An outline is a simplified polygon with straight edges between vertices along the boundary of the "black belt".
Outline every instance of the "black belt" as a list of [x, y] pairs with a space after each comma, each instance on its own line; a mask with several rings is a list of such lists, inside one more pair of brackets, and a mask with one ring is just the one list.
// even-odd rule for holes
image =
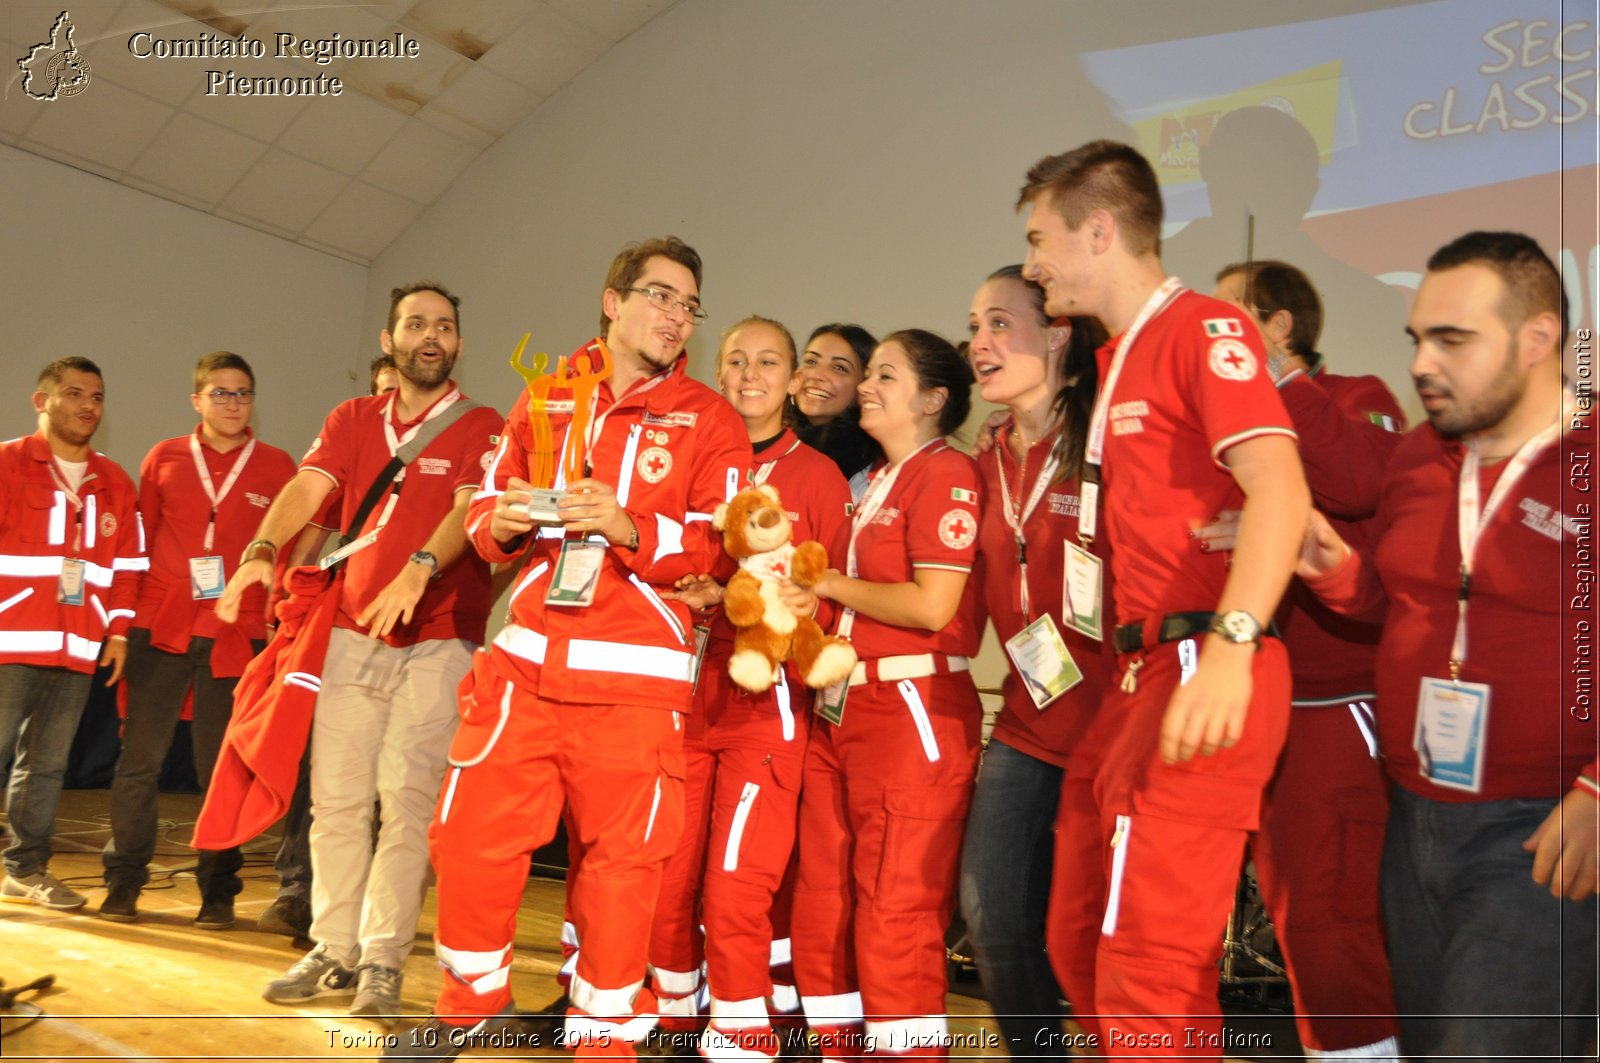
[[1159, 618], [1159, 623], [1147, 639], [1146, 631], [1149, 621], [1141, 621], [1117, 626], [1114, 633], [1114, 647], [1120, 653], [1131, 653], [1151, 645], [1178, 641], [1206, 633], [1215, 617], [1213, 612], [1184, 612], [1168, 614]]
[[[1213, 612], [1184, 612], [1167, 614], [1162, 617], [1118, 626], [1114, 632], [1114, 647], [1120, 653], [1133, 653], [1150, 646], [1202, 636], [1208, 633], [1215, 616]], [[1263, 632], [1263, 636], [1279, 636], [1275, 623], [1269, 623]]]

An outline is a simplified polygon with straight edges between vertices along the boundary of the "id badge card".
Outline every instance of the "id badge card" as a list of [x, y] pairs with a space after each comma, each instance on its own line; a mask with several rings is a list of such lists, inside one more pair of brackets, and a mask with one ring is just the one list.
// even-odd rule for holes
[[601, 563], [606, 553], [606, 548], [599, 543], [569, 540], [563, 543], [546, 598], [546, 605], [585, 607], [592, 603], [596, 590]]
[[818, 691], [815, 696], [814, 711], [818, 716], [837, 726], [842, 724], [849, 685], [846, 679]]
[[1064, 540], [1065, 555], [1063, 592], [1064, 618], [1071, 628], [1083, 635], [1098, 641], [1103, 638], [1101, 559], [1078, 544]]
[[57, 600], [60, 605], [81, 606], [85, 604], [85, 591], [84, 587], [86, 564], [83, 560], [75, 558], [63, 559], [61, 572], [58, 581], [58, 589]]
[[207, 600], [220, 598], [226, 585], [222, 556], [203, 556], [189, 558], [192, 597], [196, 600]]
[[693, 629], [694, 646], [692, 691], [697, 691], [700, 675], [709, 641], [710, 628], [703, 625], [696, 625]]
[[1485, 743], [1490, 697], [1489, 685], [1424, 677], [1420, 684], [1417, 719], [1413, 742], [1419, 757], [1419, 772], [1437, 785], [1474, 793], [1481, 792]]
[[1036, 708], [1041, 710], [1083, 679], [1082, 673], [1071, 656], [1052, 618], [1046, 613], [1006, 641], [1005, 648], [1012, 662]]

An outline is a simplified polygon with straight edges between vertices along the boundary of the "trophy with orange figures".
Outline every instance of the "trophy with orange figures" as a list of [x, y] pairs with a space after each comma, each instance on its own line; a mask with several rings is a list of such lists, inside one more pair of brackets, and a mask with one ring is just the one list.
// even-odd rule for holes
[[[528, 458], [528, 472], [533, 494], [526, 509], [530, 518], [543, 523], [560, 523], [558, 504], [567, 492], [557, 485], [557, 467], [559, 459], [562, 485], [584, 477], [598, 384], [610, 376], [614, 365], [602, 339], [597, 339], [573, 355], [558, 358], [554, 372], [546, 372], [550, 356], [545, 352], [537, 352], [530, 367], [522, 359], [532, 333], [524, 333], [509, 362], [526, 382], [532, 443]], [[551, 413], [567, 413], [570, 417], [559, 456], [551, 423]], [[551, 390], [568, 392], [568, 397], [550, 398]]]

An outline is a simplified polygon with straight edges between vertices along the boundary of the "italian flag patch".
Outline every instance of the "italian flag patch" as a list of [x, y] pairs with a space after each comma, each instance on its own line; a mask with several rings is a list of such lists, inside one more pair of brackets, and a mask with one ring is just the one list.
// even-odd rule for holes
[[976, 492], [956, 487], [951, 489], [951, 498], [956, 501], [977, 505], [978, 499]]
[[1242, 337], [1244, 333], [1241, 322], [1232, 318], [1224, 319], [1207, 319], [1202, 322], [1207, 336], [1211, 338], [1226, 337]]
[[1369, 411], [1367, 415], [1370, 422], [1392, 433], [1400, 432], [1400, 426], [1394, 418], [1381, 412]]

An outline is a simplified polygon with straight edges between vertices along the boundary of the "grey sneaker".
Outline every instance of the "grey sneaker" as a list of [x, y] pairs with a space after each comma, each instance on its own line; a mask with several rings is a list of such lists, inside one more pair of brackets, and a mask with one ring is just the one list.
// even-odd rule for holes
[[0, 900], [13, 903], [31, 903], [57, 910], [73, 910], [85, 906], [87, 899], [58, 880], [46, 869], [20, 878], [7, 874], [0, 888]]
[[402, 974], [399, 969], [373, 964], [361, 964], [356, 969], [357, 985], [355, 998], [348, 1014], [373, 1019], [385, 1028], [392, 1026], [401, 1014], [400, 996], [401, 992]]
[[288, 970], [284, 976], [270, 983], [263, 992], [264, 999], [276, 1004], [295, 1005], [328, 995], [348, 995], [355, 992], [356, 973], [338, 961], [324, 945], [318, 944]]

